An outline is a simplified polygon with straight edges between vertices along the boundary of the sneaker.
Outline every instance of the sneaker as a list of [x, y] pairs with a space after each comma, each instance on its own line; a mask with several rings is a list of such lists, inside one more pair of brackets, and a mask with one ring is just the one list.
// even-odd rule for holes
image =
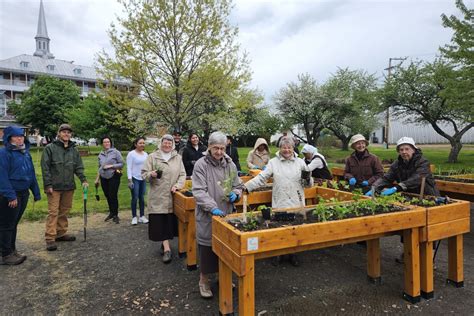
[[57, 250], [57, 246], [55, 242], [56, 241], [47, 241], [46, 243], [46, 247], [47, 251], [55, 251]]
[[113, 220], [114, 223], [119, 224], [120, 223], [120, 219], [117, 215], [115, 216], [114, 216], [112, 220]]
[[199, 288], [201, 297], [204, 298], [208, 299], [213, 297], [213, 294], [210, 288], [210, 285], [208, 284], [203, 284], [199, 283]]
[[18, 265], [24, 262], [26, 258], [26, 256], [23, 257], [15, 255], [15, 253], [11, 253], [10, 255], [4, 256], [2, 258], [0, 262], [1, 265]]
[[75, 241], [76, 239], [76, 237], [71, 235], [67, 235], [67, 234], [60, 237], [58, 237], [54, 240], [61, 242], [62, 241], [68, 242]]
[[131, 225], [137, 225], [138, 221], [137, 217], [133, 217], [131, 223]]
[[139, 223], [147, 224], [149, 221], [145, 216], [141, 216], [138, 220]]
[[164, 264], [165, 262], [166, 264], [171, 262], [172, 260], [172, 256], [171, 251], [165, 251], [163, 255], [163, 256], [162, 260]]
[[110, 214], [103, 220], [106, 222], [109, 220], [114, 218], [114, 215]]

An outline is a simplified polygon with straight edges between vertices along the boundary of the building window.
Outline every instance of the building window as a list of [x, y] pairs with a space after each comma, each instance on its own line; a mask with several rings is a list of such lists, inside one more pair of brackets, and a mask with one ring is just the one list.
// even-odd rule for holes
[[24, 68], [28, 68], [29, 62], [23, 61], [20, 62], [20, 67]]
[[56, 70], [55, 69], [55, 66], [53, 65], [47, 65], [47, 70], [52, 71]]
[[47, 43], [43, 42], [43, 50], [47, 49], [46, 48], [46, 44]]
[[82, 71], [80, 68], [75, 68], [74, 70], [74, 74], [77, 75], [81, 75]]

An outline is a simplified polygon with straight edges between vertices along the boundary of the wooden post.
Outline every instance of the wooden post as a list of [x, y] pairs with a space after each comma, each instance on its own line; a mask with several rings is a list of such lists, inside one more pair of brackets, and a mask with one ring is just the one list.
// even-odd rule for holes
[[233, 313], [233, 308], [232, 285], [232, 271], [219, 257], [219, 310], [221, 315], [228, 315]]
[[380, 241], [377, 237], [377, 239], [366, 240], [367, 248], [367, 270], [368, 280], [372, 283], [377, 284], [381, 284], [381, 278], [380, 255]]
[[246, 272], [244, 276], [239, 276], [239, 300], [239, 315], [251, 316], [255, 315], [255, 295], [254, 264], [254, 255], [246, 256], [245, 264], [246, 266], [245, 268]]
[[196, 251], [197, 246], [196, 237], [195, 216], [189, 216], [189, 220], [187, 228], [186, 240], [187, 244], [187, 268], [189, 271], [196, 270], [197, 268], [197, 259], [196, 255], [197, 249]]
[[433, 261], [433, 242], [427, 242], [421, 243], [420, 248], [420, 259], [421, 273], [420, 277], [421, 281], [421, 296], [426, 299], [430, 299], [434, 297], [434, 284]]
[[246, 223], [247, 223], [247, 194], [244, 193], [243, 196], [243, 222]]
[[178, 253], [179, 257], [184, 257], [184, 256], [186, 253], [186, 239], [187, 223], [185, 223], [178, 219]]
[[448, 238], [448, 283], [455, 285], [457, 287], [464, 287], [463, 280], [463, 235], [458, 235]]
[[426, 177], [422, 176], [421, 179], [421, 185], [419, 199], [422, 200], [424, 195], [424, 191], [426, 182]]
[[419, 246], [419, 228], [411, 228], [403, 231], [404, 241], [404, 263], [405, 285], [405, 290], [403, 294], [403, 298], [413, 304], [420, 302], [420, 269]]

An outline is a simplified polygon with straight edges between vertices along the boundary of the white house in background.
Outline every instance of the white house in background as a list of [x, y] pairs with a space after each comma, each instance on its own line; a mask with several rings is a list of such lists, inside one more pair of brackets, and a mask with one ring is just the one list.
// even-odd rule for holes
[[[443, 143], [450, 143], [447, 139], [438, 134], [430, 124], [420, 124], [408, 123], [403, 119], [396, 119], [391, 117], [389, 129], [389, 144], [395, 144], [397, 140], [404, 136], [408, 136], [414, 138], [415, 142], [420, 144]], [[385, 116], [381, 114], [380, 125], [381, 127], [373, 132], [370, 139], [372, 143], [374, 135], [378, 139], [378, 143], [382, 143], [384, 138], [384, 132]], [[462, 136], [462, 143], [474, 143], [474, 128], [472, 128]], [[446, 124], [439, 126], [450, 135], [454, 134], [454, 130], [450, 124]]]

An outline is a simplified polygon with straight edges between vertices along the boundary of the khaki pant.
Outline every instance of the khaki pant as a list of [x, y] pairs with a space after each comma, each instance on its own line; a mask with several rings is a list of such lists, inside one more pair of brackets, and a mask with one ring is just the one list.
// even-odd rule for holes
[[68, 227], [68, 221], [67, 216], [72, 206], [74, 190], [69, 190], [67, 191], [53, 191], [52, 194], [47, 194], [48, 202], [48, 214], [46, 222], [46, 230], [45, 237], [46, 241], [53, 241], [57, 238], [64, 236], [66, 234]]

